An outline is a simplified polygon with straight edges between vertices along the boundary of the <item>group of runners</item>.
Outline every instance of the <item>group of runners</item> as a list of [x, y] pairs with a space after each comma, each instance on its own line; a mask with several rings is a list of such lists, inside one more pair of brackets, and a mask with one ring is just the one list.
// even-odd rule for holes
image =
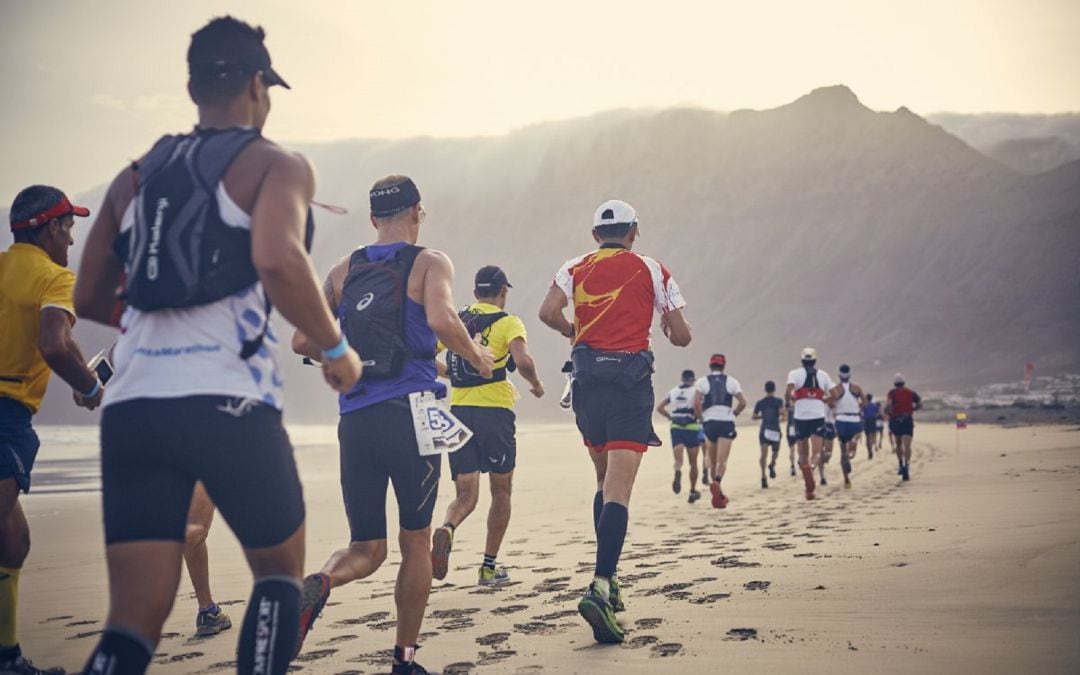
[[[817, 484], [828, 485], [825, 469], [838, 442], [844, 488], [851, 488], [852, 461], [856, 456], [860, 438], [865, 434], [868, 460], [873, 458], [887, 424], [890, 443], [898, 461], [898, 472], [903, 482], [910, 479], [911, 442], [914, 428], [913, 413], [922, 406], [919, 395], [907, 387], [904, 375], [896, 373], [884, 407], [852, 379], [852, 369], [846, 363], [839, 367], [839, 384], [817, 366], [817, 350], [807, 347], [800, 354], [801, 366], [789, 372], [783, 398], [777, 395], [774, 380], [764, 382], [765, 395], [754, 404], [752, 419], [761, 423], [758, 434], [761, 489], [769, 488], [769, 479], [775, 479], [785, 424], [791, 476], [797, 476], [797, 465], [804, 476], [807, 500], [815, 499]], [[701, 485], [710, 488], [714, 508], [726, 508], [730, 500], [721, 488], [733, 441], [737, 435], [735, 420], [748, 407], [739, 381], [725, 373], [727, 360], [724, 354], [713, 354], [709, 362], [710, 374], [697, 380], [693, 370], [683, 370], [680, 383], [661, 400], [656, 411], [669, 420], [674, 464], [673, 493], [681, 493], [684, 454], [689, 462], [689, 504], [700, 500], [698, 458], [702, 455]]]
[[[456, 533], [477, 505], [481, 473], [487, 473], [492, 497], [477, 583], [504, 584], [510, 577], [496, 559], [509, 522], [516, 453], [513, 372], [540, 398], [546, 394], [520, 318], [506, 311], [511, 283], [501, 268], [487, 265], [474, 274], [474, 302], [459, 311], [452, 295], [454, 268], [447, 254], [418, 245], [426, 215], [418, 186], [406, 175], [387, 175], [368, 190], [374, 243], [345, 252], [320, 283], [309, 257], [315, 177], [307, 160], [262, 136], [273, 86], [289, 87], [272, 66], [262, 29], [224, 16], [193, 33], [188, 51], [189, 93], [199, 112], [194, 131], [165, 136], [116, 175], [87, 235], [78, 280], [66, 265], [75, 219], [91, 215], [52, 186], [31, 186], [18, 194], [11, 208], [12, 247], [0, 255], [0, 522], [0, 674], [61, 673], [37, 668], [21, 655], [15, 622], [19, 574], [29, 549], [29, 530], [17, 496], [28, 489], [39, 442], [31, 424], [53, 371], [72, 388], [75, 405], [103, 409], [100, 434], [103, 514], [110, 596], [105, 628], [84, 666], [88, 675], [145, 673], [172, 608], [185, 561], [198, 598], [197, 633], [210, 636], [232, 625], [210, 596], [205, 537], [218, 510], [242, 546], [254, 580], [238, 634], [237, 671], [243, 673], [284, 673], [336, 588], [375, 573], [387, 558], [386, 492], [392, 484], [397, 505], [399, 550], [393, 673], [427, 673], [415, 658], [432, 580], [446, 578]], [[626, 201], [610, 200], [597, 207], [587, 231], [597, 246], [558, 268], [538, 313], [541, 321], [566, 339], [572, 366], [569, 402], [597, 479], [590, 510], [596, 541], [594, 575], [576, 607], [599, 643], [621, 643], [625, 636], [614, 615], [627, 605], [616, 575], [628, 526], [630, 497], [645, 450], [662, 444], [654, 431], [651, 334], [654, 312], [669, 343], [685, 348], [692, 336], [678, 285], [663, 264], [633, 251], [640, 229], [638, 214]], [[269, 323], [274, 309], [295, 328], [290, 348], [316, 366], [338, 398], [341, 487], [349, 528], [347, 545], [305, 576], [305, 503], [292, 447], [282, 422], [283, 385], [278, 362], [281, 337]], [[806, 349], [781, 402], [772, 386], [753, 411], [761, 421], [763, 488], [766, 453], [772, 448], [770, 475], [774, 477], [781, 423], [790, 416], [809, 499], [830, 427], [827, 416], [834, 405], [845, 456], [855, 448], [850, 428], [871, 405], [842, 370], [840, 386], [816, 368], [816, 352]], [[704, 379], [689, 371], [658, 409], [671, 418], [676, 457], [675, 492], [680, 491], [683, 448], [690, 454], [690, 502], [699, 499], [696, 449], [703, 434], [705, 463], [700, 476], [718, 509], [729, 503], [722, 487], [738, 417], [748, 405], [738, 381], [726, 374], [726, 358], [716, 354]], [[77, 317], [120, 329], [104, 370], [90, 367], [70, 334]], [[444, 453], [456, 489], [441, 526], [431, 529]], [[910, 416], [896, 425], [904, 478], [910, 456]], [[918, 396], [890, 393], [894, 421]]]

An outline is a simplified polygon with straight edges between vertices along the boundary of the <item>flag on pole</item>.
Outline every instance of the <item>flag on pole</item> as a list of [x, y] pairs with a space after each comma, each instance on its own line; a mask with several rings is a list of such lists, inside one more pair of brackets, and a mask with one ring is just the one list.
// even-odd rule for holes
[[956, 429], [967, 429], [967, 416], [965, 412], [958, 412], [955, 417], [956, 421]]

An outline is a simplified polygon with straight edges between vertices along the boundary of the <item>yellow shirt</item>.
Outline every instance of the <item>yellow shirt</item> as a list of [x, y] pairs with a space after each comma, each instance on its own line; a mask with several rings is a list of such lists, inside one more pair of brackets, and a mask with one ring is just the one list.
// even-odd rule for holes
[[19, 401], [36, 413], [40, 408], [51, 372], [38, 348], [41, 311], [47, 307], [57, 307], [75, 316], [73, 304], [74, 273], [52, 261], [44, 250], [31, 244], [15, 243], [5, 252], [0, 252], [0, 395]]
[[[513, 408], [515, 401], [515, 388], [508, 379], [474, 387], [452, 389], [451, 405], [486, 407]], [[492, 350], [495, 361], [495, 368], [505, 367], [510, 355], [509, 344], [517, 338], [526, 339], [526, 329], [520, 318], [515, 315], [509, 315], [497, 321], [481, 334], [483, 343]], [[468, 308], [479, 314], [491, 314], [505, 311], [496, 306], [485, 303], [475, 303]], [[445, 348], [440, 342], [439, 351]]]

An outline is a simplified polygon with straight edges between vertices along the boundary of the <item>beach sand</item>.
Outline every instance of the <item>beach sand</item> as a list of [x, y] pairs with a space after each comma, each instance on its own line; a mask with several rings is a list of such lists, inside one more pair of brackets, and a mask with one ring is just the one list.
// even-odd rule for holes
[[[591, 575], [594, 551], [591, 513], [593, 469], [570, 425], [521, 425], [513, 518], [500, 556], [514, 583], [497, 591], [476, 587], [488, 500], [484, 495], [476, 513], [459, 529], [448, 578], [434, 587], [417, 660], [433, 671], [644, 673], [668, 668], [693, 672], [1024, 672], [1080, 672], [1080, 433], [1066, 427], [974, 427], [962, 432], [960, 453], [951, 425], [918, 425], [911, 483], [899, 483], [894, 458], [885, 454], [869, 462], [861, 446], [851, 491], [842, 489], [838, 457], [829, 466], [830, 483], [813, 503], [804, 501], [800, 480], [787, 475], [786, 446], [769, 490], [758, 488], [756, 428], [741, 426], [724, 484], [732, 502], [724, 511], [686, 502], [686, 476], [681, 496], [672, 494], [670, 447], [652, 449], [643, 463], [630, 508], [630, 527], [620, 567], [628, 611], [619, 615], [629, 637], [624, 646], [597, 646], [574, 608]], [[39, 664], [79, 669], [102, 627], [107, 595], [98, 493], [31, 494], [23, 503], [32, 527], [33, 548], [20, 585], [20, 633], [24, 652]], [[399, 558], [393, 538], [387, 564], [371, 578], [336, 590], [295, 664], [308, 673], [386, 672], [393, 639], [393, 584]], [[185, 576], [152, 669], [159, 673], [230, 671], [250, 580], [239, 549], [222, 520], [216, 520], [209, 539], [214, 597], [233, 616], [234, 629], [212, 639], [193, 640], [196, 605]], [[315, 571], [348, 537], [337, 477], [337, 447], [321, 444], [297, 451], [308, 507], [307, 571]], [[453, 491], [445, 467], [435, 519], [439, 522]], [[45, 445], [38, 460], [48, 468], [50, 448]]]

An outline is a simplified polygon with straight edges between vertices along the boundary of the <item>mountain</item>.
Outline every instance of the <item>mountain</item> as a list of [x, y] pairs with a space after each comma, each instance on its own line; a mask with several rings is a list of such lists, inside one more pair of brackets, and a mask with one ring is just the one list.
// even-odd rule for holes
[[1080, 114], [1072, 113], [1049, 115], [940, 113], [927, 116], [928, 120], [960, 138], [981, 152], [1007, 166], [1032, 175], [1048, 171], [1080, 158]]
[[[321, 272], [354, 247], [371, 240], [365, 193], [377, 177], [403, 172], [417, 179], [428, 213], [420, 243], [449, 252], [457, 268], [456, 298], [461, 305], [470, 298], [472, 273], [485, 263], [502, 265], [514, 285], [508, 309], [523, 315], [552, 400], [559, 392], [567, 344], [534, 317], [554, 272], [565, 260], [591, 249], [591, 212], [604, 199], [623, 198], [639, 209], [642, 235], [636, 250], [661, 260], [682, 286], [696, 338], [685, 351], [657, 343], [657, 391], [673, 385], [681, 368], [703, 369], [710, 352], [725, 352], [731, 372], [755, 398], [765, 379], [783, 380], [804, 345], [816, 346], [827, 371], [847, 361], [870, 392], [881, 392], [897, 370], [916, 388], [946, 389], [1014, 376], [1030, 360], [1043, 372], [1080, 369], [1080, 280], [1074, 268], [1080, 253], [1080, 161], [1033, 177], [1006, 167], [903, 107], [893, 112], [872, 112], [846, 87], [826, 87], [777, 109], [726, 113], [687, 108], [606, 113], [582, 119], [536, 125], [504, 136], [460, 139], [352, 140], [301, 147], [318, 168], [318, 200], [348, 207], [347, 217], [320, 213], [314, 257]], [[333, 399], [316, 373], [286, 358], [288, 410], [292, 421], [332, 421]], [[522, 401], [524, 419], [558, 415], [554, 400]], [[69, 420], [68, 404], [51, 407]]]

